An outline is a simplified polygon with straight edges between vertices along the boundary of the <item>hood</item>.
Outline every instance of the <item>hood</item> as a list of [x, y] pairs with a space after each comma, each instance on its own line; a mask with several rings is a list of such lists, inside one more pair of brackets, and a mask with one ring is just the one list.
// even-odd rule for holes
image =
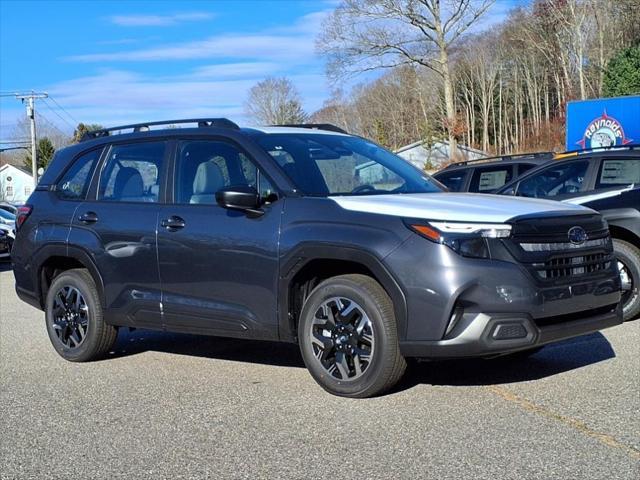
[[329, 198], [346, 210], [410, 218], [419, 218], [432, 220], [470, 222], [503, 223], [520, 216], [540, 214], [544, 217], [554, 213], [563, 214], [582, 214], [596, 212], [585, 207], [548, 200], [483, 194], [442, 192], [438, 193], [367, 195], [359, 196], [335, 196]]

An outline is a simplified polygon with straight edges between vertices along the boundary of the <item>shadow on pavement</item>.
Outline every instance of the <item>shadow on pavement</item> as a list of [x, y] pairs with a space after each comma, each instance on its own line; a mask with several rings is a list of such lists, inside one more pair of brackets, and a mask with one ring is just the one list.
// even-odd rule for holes
[[0, 260], [0, 272], [12, 271], [12, 266], [10, 261], [4, 260]]
[[[425, 362], [411, 362], [406, 374], [393, 392], [398, 392], [422, 384], [454, 386], [475, 386], [522, 382], [540, 379], [600, 362], [616, 356], [607, 339], [598, 332], [548, 346], [528, 358], [521, 358], [506, 356], [493, 359], [474, 359]], [[117, 358], [151, 351], [277, 366], [301, 368], [305, 367], [297, 346], [292, 344], [260, 341], [242, 340], [214, 337], [138, 330], [131, 332], [122, 329], [116, 347], [108, 358]]]
[[529, 357], [504, 356], [492, 359], [471, 359], [413, 363], [405, 376], [395, 390], [400, 391], [421, 384], [452, 386], [479, 386], [522, 382], [540, 379], [583, 367], [615, 357], [615, 353], [608, 341], [600, 332], [590, 334], [549, 345]]
[[227, 360], [278, 366], [306, 368], [304, 364], [297, 345], [286, 343], [246, 340], [207, 336], [140, 330], [129, 332], [125, 329], [120, 329], [118, 341], [113, 351], [107, 358], [115, 358], [153, 351], [215, 359]]

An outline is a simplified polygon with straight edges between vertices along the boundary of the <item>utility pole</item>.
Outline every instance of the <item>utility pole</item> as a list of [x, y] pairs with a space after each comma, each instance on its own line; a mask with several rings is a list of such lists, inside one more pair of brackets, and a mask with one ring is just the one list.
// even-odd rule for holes
[[16, 98], [19, 99], [23, 102], [27, 100], [27, 115], [30, 119], [31, 131], [32, 170], [32, 174], [34, 183], [34, 191], [37, 186], [38, 182], [37, 149], [35, 115], [35, 100], [41, 98], [48, 98], [48, 93], [37, 93], [32, 91], [31, 93], [19, 94], [15, 94]]

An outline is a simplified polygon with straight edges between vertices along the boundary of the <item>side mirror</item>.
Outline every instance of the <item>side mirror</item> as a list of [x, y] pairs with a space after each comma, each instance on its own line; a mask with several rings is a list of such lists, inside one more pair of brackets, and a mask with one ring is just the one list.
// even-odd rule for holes
[[242, 185], [236, 185], [223, 188], [217, 191], [215, 195], [216, 200], [219, 205], [225, 208], [244, 211], [255, 216], [260, 216], [265, 212], [260, 207], [260, 198], [258, 192], [254, 187]]

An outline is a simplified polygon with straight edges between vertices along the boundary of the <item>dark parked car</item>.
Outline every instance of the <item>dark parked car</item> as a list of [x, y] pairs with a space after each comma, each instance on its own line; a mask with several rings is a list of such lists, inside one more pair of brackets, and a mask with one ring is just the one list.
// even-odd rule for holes
[[548, 162], [553, 159], [553, 152], [540, 152], [536, 153], [507, 155], [452, 163], [445, 168], [435, 173], [433, 177], [446, 186], [451, 192], [493, 193], [507, 183], [533, 168]]
[[623, 292], [622, 299], [624, 320], [636, 318], [640, 312], [640, 145], [573, 152], [558, 155], [552, 163], [541, 166], [512, 181], [497, 192], [501, 194], [559, 200], [569, 204], [578, 204], [599, 211], [608, 222], [621, 275]]
[[[620, 280], [607, 225], [600, 214], [580, 206], [542, 200], [443, 192], [436, 182], [395, 155], [369, 141], [327, 125], [242, 129], [227, 119], [196, 120], [197, 128], [149, 129], [158, 125], [190, 123], [194, 120], [149, 123], [90, 132], [84, 141], [57, 152], [28, 202], [17, 214], [17, 235], [12, 254], [18, 296], [44, 311], [48, 333], [56, 352], [70, 361], [88, 361], [104, 355], [114, 346], [119, 328], [132, 327], [298, 343], [311, 376], [327, 391], [349, 397], [370, 397], [391, 388], [405, 372], [405, 357], [484, 357], [531, 351], [549, 343], [595, 331], [621, 323]], [[133, 133], [111, 135], [129, 128]]]

